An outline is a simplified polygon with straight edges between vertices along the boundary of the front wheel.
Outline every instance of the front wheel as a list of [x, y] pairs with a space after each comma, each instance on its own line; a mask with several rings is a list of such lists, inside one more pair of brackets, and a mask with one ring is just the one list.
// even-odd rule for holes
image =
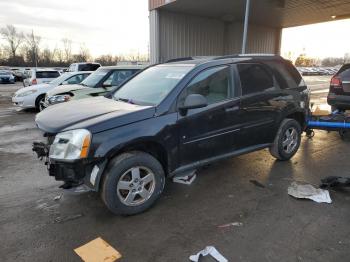
[[165, 177], [163, 168], [159, 161], [149, 154], [142, 152], [129, 152], [127, 153], [123, 153], [112, 160], [107, 169], [103, 181], [101, 195], [103, 201], [110, 211], [111, 211], [115, 214], [126, 215], [132, 215], [140, 213], [150, 208], [159, 197], [164, 189]]
[[282, 121], [279, 129], [273, 144], [270, 148], [270, 152], [272, 156], [279, 160], [286, 161], [291, 159], [295, 155], [299, 148], [301, 141], [301, 126], [296, 120], [292, 119], [286, 119]]

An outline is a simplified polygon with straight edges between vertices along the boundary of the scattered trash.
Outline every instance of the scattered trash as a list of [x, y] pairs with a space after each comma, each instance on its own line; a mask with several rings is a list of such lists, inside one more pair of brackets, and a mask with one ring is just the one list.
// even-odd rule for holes
[[239, 222], [232, 222], [234, 223], [222, 224], [224, 225], [219, 225], [218, 228], [223, 228], [234, 227], [238, 227], [243, 226], [243, 223]]
[[220, 262], [228, 262], [228, 260], [224, 257], [217, 251], [215, 247], [211, 246], [207, 246], [206, 248], [199, 252], [195, 255], [190, 256], [189, 259], [194, 262], [198, 262], [201, 257], [204, 256], [210, 255], [212, 257], [217, 261]]
[[261, 188], [265, 188], [265, 186], [259, 182], [255, 180], [249, 180], [249, 182], [250, 182], [256, 186]]
[[54, 222], [57, 223], [62, 223], [73, 220], [77, 219], [83, 216], [83, 214], [76, 214], [74, 215], [67, 216], [63, 217], [59, 217], [61, 216], [55, 218]]
[[182, 184], [191, 185], [196, 178], [196, 174], [195, 172], [197, 171], [192, 171], [192, 172], [186, 175], [180, 177], [180, 176], [175, 177], [173, 178], [173, 182]]
[[105, 241], [101, 238], [99, 237], [78, 248], [74, 249], [75, 253], [80, 256], [83, 261], [88, 262], [95, 262], [99, 261], [108, 262], [112, 262], [122, 257], [122, 255]]
[[339, 187], [350, 187], [350, 177], [344, 177], [330, 176], [323, 179], [321, 179], [322, 184], [319, 186], [322, 188]]
[[57, 201], [61, 199], [62, 195], [57, 195], [59, 196], [54, 197], [54, 201]]
[[86, 193], [92, 191], [90, 190], [92, 189], [87, 186], [83, 184], [84, 185], [76, 186], [78, 187], [73, 187], [66, 189], [64, 189], [64, 192], [68, 194], [74, 195], [78, 195]]
[[332, 203], [328, 190], [318, 189], [317, 189], [313, 186], [309, 184], [302, 184], [295, 182], [293, 182], [288, 188], [288, 194], [296, 198], [301, 198], [310, 199], [318, 203]]

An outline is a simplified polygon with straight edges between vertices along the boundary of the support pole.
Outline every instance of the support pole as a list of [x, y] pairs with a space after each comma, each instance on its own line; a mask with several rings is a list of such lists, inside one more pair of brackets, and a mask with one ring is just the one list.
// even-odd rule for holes
[[248, 29], [249, 20], [250, 6], [250, 0], [246, 0], [246, 8], [245, 13], [244, 30], [243, 35], [242, 50], [242, 54], [245, 54], [246, 52], [247, 39]]

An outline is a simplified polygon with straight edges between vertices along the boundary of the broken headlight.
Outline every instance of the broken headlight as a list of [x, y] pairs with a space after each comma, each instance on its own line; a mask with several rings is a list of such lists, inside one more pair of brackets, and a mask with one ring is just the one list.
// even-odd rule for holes
[[76, 129], [78, 130], [73, 130], [60, 133], [57, 134], [50, 148], [49, 155], [50, 158], [60, 160], [72, 160], [84, 158], [88, 157], [88, 151], [90, 146], [91, 140], [91, 134], [88, 130], [84, 129]]

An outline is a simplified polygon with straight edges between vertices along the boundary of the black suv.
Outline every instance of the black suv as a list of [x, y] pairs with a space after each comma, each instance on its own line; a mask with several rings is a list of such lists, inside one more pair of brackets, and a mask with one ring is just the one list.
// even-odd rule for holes
[[332, 111], [337, 110], [349, 110], [350, 108], [350, 64], [344, 64], [340, 69], [331, 79], [329, 93], [327, 98], [328, 104], [332, 106]]
[[65, 181], [64, 188], [74, 187], [84, 184], [93, 190], [101, 192], [102, 200], [111, 211], [117, 214], [136, 214], [149, 208], [162, 193], [166, 178], [183, 175], [199, 167], [218, 160], [262, 149], [269, 148], [272, 155], [279, 160], [289, 160], [298, 150], [308, 111], [309, 99], [309, 91], [299, 73], [291, 63], [278, 56], [260, 55], [233, 56], [179, 60], [149, 67], [137, 74], [108, 96], [74, 101], [50, 107], [37, 115], [36, 120], [37, 126], [44, 131], [49, 143], [34, 143], [34, 150], [42, 157], [48, 156], [49, 174], [57, 180]]

